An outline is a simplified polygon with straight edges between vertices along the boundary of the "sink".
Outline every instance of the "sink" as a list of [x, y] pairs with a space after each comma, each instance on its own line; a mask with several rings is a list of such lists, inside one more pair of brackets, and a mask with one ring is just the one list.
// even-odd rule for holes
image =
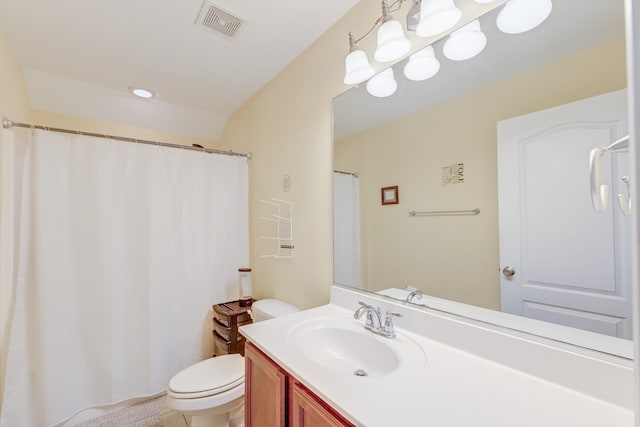
[[[364, 329], [364, 324], [360, 321], [344, 318], [326, 318], [307, 321], [295, 326], [290, 332], [287, 338], [293, 349], [298, 352], [306, 359], [323, 368], [343, 374], [370, 377], [374, 377], [392, 374], [402, 367], [407, 349], [407, 339], [401, 336], [392, 339], [382, 337]], [[413, 350], [422, 354], [422, 350], [415, 344]]]

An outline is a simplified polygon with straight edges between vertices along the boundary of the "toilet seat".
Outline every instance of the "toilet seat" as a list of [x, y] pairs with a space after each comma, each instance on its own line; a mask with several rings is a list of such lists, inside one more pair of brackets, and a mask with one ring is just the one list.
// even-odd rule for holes
[[186, 368], [172, 377], [167, 390], [168, 395], [175, 399], [194, 399], [217, 395], [239, 387], [244, 385], [244, 358], [238, 354], [233, 354], [229, 355], [224, 355], [204, 360]]

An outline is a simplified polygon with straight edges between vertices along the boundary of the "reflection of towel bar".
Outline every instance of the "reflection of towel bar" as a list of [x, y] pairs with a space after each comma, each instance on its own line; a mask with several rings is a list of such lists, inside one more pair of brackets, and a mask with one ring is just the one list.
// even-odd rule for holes
[[476, 215], [480, 213], [480, 208], [469, 210], [452, 210], [430, 211], [423, 211], [419, 212], [415, 211], [410, 211], [409, 214], [411, 216], [426, 216], [433, 215], [431, 216], [440, 215]]

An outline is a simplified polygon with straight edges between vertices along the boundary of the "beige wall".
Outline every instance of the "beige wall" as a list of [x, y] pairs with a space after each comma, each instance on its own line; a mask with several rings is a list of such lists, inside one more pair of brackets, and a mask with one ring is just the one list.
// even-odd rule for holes
[[[25, 85], [21, 66], [1, 29], [0, 30], [0, 115], [15, 121], [31, 121], [31, 116], [28, 104]], [[11, 312], [13, 297], [12, 291], [0, 285], [0, 384], [3, 384], [6, 365], [6, 353], [8, 334], [8, 319]], [[0, 402], [2, 399], [3, 390], [0, 386]], [[0, 144], [2, 144], [3, 134], [0, 130]]]
[[26, 93], [26, 89], [23, 76], [22, 68], [1, 28], [0, 30], [0, 115], [16, 121], [29, 121], [31, 117]]
[[[431, 295], [500, 310], [499, 255], [498, 247], [496, 122], [501, 120], [626, 87], [624, 40], [619, 40], [564, 59], [511, 79], [339, 141], [335, 148], [335, 169], [359, 172], [361, 189], [362, 235], [368, 238], [362, 245], [364, 283], [373, 291], [410, 284]], [[410, 218], [407, 212], [413, 210], [441, 210], [481, 208], [481, 215], [460, 217], [444, 216], [424, 218]], [[463, 161], [465, 170], [465, 183], [442, 186], [441, 167]], [[400, 185], [400, 205], [380, 206], [380, 187]]]
[[[341, 20], [229, 118], [222, 138], [224, 146], [239, 151], [251, 151], [254, 156], [250, 163], [250, 232], [251, 262], [253, 269], [254, 294], [258, 297], [277, 297], [303, 309], [327, 303], [333, 276], [332, 251], [332, 155], [331, 99], [348, 88], [342, 82], [344, 71], [344, 58], [348, 52], [348, 32], [364, 33], [380, 12], [368, 2], [360, 2]], [[289, 259], [262, 258], [263, 254], [268, 253], [264, 239], [259, 239], [265, 225], [259, 218], [263, 213], [260, 200], [278, 198], [293, 202], [294, 257]], [[286, 193], [282, 188], [282, 177], [287, 174], [292, 178], [292, 189]]]

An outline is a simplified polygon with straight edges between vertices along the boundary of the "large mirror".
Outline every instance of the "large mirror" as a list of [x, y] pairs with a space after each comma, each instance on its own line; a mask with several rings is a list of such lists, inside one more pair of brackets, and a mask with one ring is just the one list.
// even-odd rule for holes
[[[597, 334], [605, 342], [598, 349], [631, 357], [629, 218], [622, 209], [629, 193], [627, 149], [613, 150], [601, 157], [603, 182], [609, 185], [608, 205], [603, 213], [596, 213], [591, 201], [589, 152], [595, 147], [606, 146], [627, 134], [624, 1], [554, 0], [552, 13], [542, 25], [526, 33], [509, 35], [496, 28], [497, 8], [479, 19], [488, 41], [484, 51], [467, 61], [452, 61], [442, 56], [444, 38], [432, 44], [441, 66], [436, 76], [419, 83], [403, 77], [404, 60], [393, 66], [399, 90], [388, 98], [374, 98], [362, 83], [334, 99], [334, 283], [406, 300], [412, 290], [423, 292], [412, 297], [413, 303], [440, 308], [473, 306], [483, 313], [511, 313], [501, 319], [534, 319], [561, 325], [567, 330], [588, 331], [585, 340]], [[620, 344], [615, 352], [605, 347]]]

